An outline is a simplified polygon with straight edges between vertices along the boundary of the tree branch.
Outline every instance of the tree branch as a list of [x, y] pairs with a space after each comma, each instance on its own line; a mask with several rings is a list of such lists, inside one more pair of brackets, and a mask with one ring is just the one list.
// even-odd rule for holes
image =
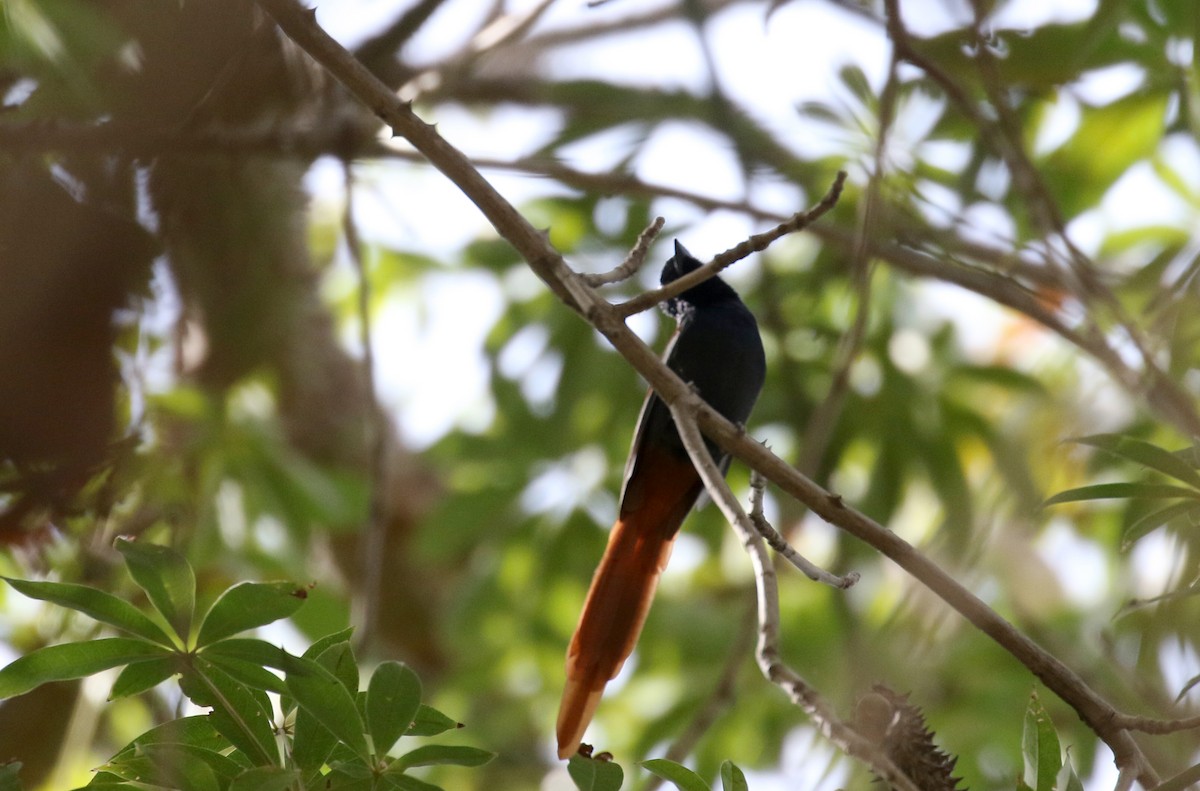
[[616, 314], [623, 318], [639, 313], [675, 296], [714, 276], [724, 269], [754, 252], [759, 252], [781, 237], [804, 229], [834, 207], [840, 197], [846, 178], [845, 171], [838, 171], [833, 183], [824, 197], [810, 209], [798, 212], [768, 231], [753, 235], [743, 242], [716, 256], [712, 261], [658, 289], [654, 289], [615, 306]]
[[807, 713], [822, 734], [845, 752], [867, 762], [875, 774], [896, 790], [919, 791], [917, 785], [900, 770], [878, 747], [836, 716], [822, 696], [782, 659], [779, 648], [780, 620], [777, 579], [762, 538], [733, 494], [703, 440], [695, 417], [707, 406], [697, 394], [689, 388], [686, 394], [670, 403], [670, 410], [682, 441], [709, 494], [736, 532], [753, 565], [758, 603], [758, 634], [756, 660], [765, 678], [782, 689], [794, 703]]
[[664, 217], [656, 217], [653, 223], [640, 234], [634, 246], [623, 262], [612, 270], [606, 273], [585, 275], [584, 280], [590, 287], [597, 287], [623, 281], [635, 275], [643, 265], [650, 246], [657, 237], [665, 223]]
[[750, 522], [756, 531], [774, 551], [811, 580], [824, 583], [836, 588], [845, 589], [852, 587], [860, 580], [859, 572], [851, 572], [843, 576], [835, 575], [817, 566], [805, 558], [791, 546], [766, 518], [763, 509], [763, 502], [766, 485], [766, 479], [755, 470], [751, 476], [751, 511], [749, 515]]
[[[671, 409], [682, 434], [696, 431], [692, 421], [715, 443], [761, 473], [826, 520], [873, 547], [906, 570], [1014, 656], [1078, 713], [1091, 729], [1113, 749], [1118, 767], [1133, 772], [1145, 787], [1157, 785], [1157, 776], [1126, 728], [1117, 722], [1118, 712], [1063, 663], [1030, 640], [911, 545], [808, 479], [710, 408], [627, 327], [619, 310], [599, 297], [550, 245], [546, 234], [538, 231], [481, 176], [469, 160], [425, 123], [316, 24], [315, 19], [292, 0], [258, 0], [289, 36], [323, 65], [398, 134], [405, 137], [476, 204], [493, 225], [567, 306], [580, 313], [627, 359]], [[774, 593], [774, 574], [761, 539], [754, 531], [739, 531], [754, 563], [760, 594], [760, 665], [775, 681], [787, 685], [796, 701], [821, 713], [804, 682], [779, 660], [771, 629], [778, 623], [778, 605]], [[701, 464], [709, 454], [693, 450], [693, 457], [713, 495], [721, 493], [723, 479]], [[741, 506], [715, 497], [736, 526], [746, 527], [736, 518]], [[705, 447], [696, 433], [689, 438], [693, 446]]]

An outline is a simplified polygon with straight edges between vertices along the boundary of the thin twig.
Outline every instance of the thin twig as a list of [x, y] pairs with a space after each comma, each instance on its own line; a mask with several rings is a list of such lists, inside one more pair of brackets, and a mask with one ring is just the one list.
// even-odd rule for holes
[[790, 545], [766, 518], [762, 508], [767, 480], [759, 473], [754, 470], [751, 475], [751, 511], [749, 515], [751, 523], [755, 529], [775, 552], [813, 581], [820, 582], [841, 589], [848, 589], [860, 580], [859, 572], [852, 572], [843, 576], [836, 575], [821, 568], [809, 561]]
[[1200, 716], [1171, 720], [1166, 720], [1128, 715], [1118, 715], [1113, 721], [1121, 727], [1150, 734], [1161, 735], [1196, 729], [1200, 729]]
[[626, 280], [636, 274], [644, 264], [649, 248], [665, 224], [664, 217], [657, 217], [652, 224], [642, 231], [630, 252], [623, 262], [618, 266], [606, 273], [583, 275], [583, 281], [593, 288]]
[[841, 194], [846, 178], [845, 171], [839, 171], [825, 196], [815, 205], [804, 211], [800, 211], [770, 230], [753, 235], [743, 242], [718, 255], [710, 262], [660, 288], [646, 292], [614, 306], [618, 315], [626, 317], [639, 313], [675, 296], [712, 277], [727, 267], [755, 252], [759, 252], [781, 237], [804, 229], [835, 206]]
[[670, 403], [670, 410], [682, 441], [710, 496], [733, 527], [753, 564], [758, 601], [758, 638], [756, 657], [760, 669], [767, 680], [781, 688], [793, 702], [805, 711], [824, 735], [847, 753], [866, 761], [876, 775], [896, 789], [919, 791], [918, 787], [873, 743], [863, 738], [850, 726], [840, 720], [819, 692], [783, 661], [779, 649], [780, 616], [776, 575], [763, 540], [731, 491], [706, 446], [696, 422], [696, 415], [704, 404], [699, 395], [689, 389], [686, 395]]
[[426, 69], [411, 79], [398, 91], [399, 95], [409, 100], [420, 99], [427, 90], [440, 88], [448, 74], [466, 72], [486, 54], [518, 40], [543, 16], [555, 0], [540, 0], [537, 4], [526, 10], [504, 14], [502, 4], [498, 2], [496, 6], [497, 13], [480, 28], [471, 39], [468, 45], [444, 62]]

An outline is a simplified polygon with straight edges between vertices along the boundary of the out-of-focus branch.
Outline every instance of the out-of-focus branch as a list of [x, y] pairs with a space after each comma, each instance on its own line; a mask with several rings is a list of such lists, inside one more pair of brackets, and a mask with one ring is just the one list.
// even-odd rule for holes
[[[1073, 294], [1087, 307], [1099, 306], [1117, 321], [1139, 353], [1140, 370], [1118, 360], [1098, 329], [1093, 334], [1098, 340], [1092, 345], [1103, 345], [1108, 353], [1098, 358], [1123, 386], [1150, 402], [1157, 412], [1189, 436], [1200, 436], [1200, 415], [1193, 399], [1162, 368], [1138, 325], [1128, 317], [1116, 297], [1097, 276], [1095, 264], [1071, 241], [1060, 209], [1025, 148], [1023, 129], [1008, 101], [985, 30], [985, 10], [975, 3], [975, 62], [992, 112], [985, 114], [958, 80], [918, 49], [901, 16], [899, 0], [884, 0], [887, 32], [897, 57], [922, 70], [944, 93], [1006, 165], [1029, 210], [1029, 218], [1044, 238], [1047, 262], [1061, 267], [1064, 261], [1074, 280]], [[1065, 252], [1062, 260], [1054, 254], [1059, 248]]]

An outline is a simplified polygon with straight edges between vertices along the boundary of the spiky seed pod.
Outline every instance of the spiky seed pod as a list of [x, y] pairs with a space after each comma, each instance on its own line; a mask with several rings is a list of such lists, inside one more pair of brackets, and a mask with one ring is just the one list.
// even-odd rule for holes
[[870, 692], [858, 701], [855, 717], [855, 727], [862, 736], [877, 744], [897, 767], [920, 788], [926, 791], [965, 791], [958, 787], [959, 779], [951, 775], [958, 758], [941, 751], [934, 743], [933, 734], [927, 727], [924, 716], [919, 707], [909, 702], [907, 694], [901, 695], [882, 684], [876, 684]]

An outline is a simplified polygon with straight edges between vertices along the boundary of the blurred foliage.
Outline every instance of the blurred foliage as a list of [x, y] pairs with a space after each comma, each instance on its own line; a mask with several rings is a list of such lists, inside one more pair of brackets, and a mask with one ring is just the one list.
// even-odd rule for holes
[[[356, 622], [362, 667], [397, 658], [417, 668], [430, 703], [464, 721], [471, 743], [498, 755], [483, 768], [433, 767], [418, 780], [457, 789], [512, 789], [575, 781], [637, 786], [652, 775], [699, 788], [781, 768], [851, 788], [869, 787], [866, 770], [808, 747], [812, 726], [756, 670], [748, 650], [749, 565], [715, 508], [691, 516], [636, 653], [602, 705], [588, 740], [618, 757], [613, 769], [554, 765], [550, 743], [566, 645], [611, 523], [643, 384], [590, 327], [561, 306], [493, 232], [431, 250], [380, 224], [420, 227], [424, 217], [349, 213], [323, 193], [309, 214], [302, 179], [317, 154], [332, 154], [358, 178], [418, 190], [423, 172], [381, 154], [366, 116], [289, 45], [249, 0], [9, 0], [0, 12], [0, 533], [0, 572], [105, 592], [145, 612], [173, 605], [127, 580], [111, 541], [120, 534], [172, 547], [194, 567], [197, 613], [239, 580], [315, 580], [306, 602], [269, 641], [317, 641]], [[657, 213], [668, 214], [665, 239], [706, 210], [775, 222], [753, 198], [784, 183], [811, 202], [843, 167], [852, 175], [842, 202], [809, 233], [782, 241], [729, 273], [762, 325], [770, 376], [748, 431], [926, 553], [1129, 714], [1164, 717], [1196, 715], [1200, 644], [1196, 437], [1200, 360], [1196, 229], [1200, 227], [1200, 4], [1099, 0], [1091, 16], [1011, 28], [996, 23], [1011, 3], [977, 3], [927, 36], [906, 35], [908, 61], [873, 79], [851, 51], [831, 67], [832, 98], [795, 103], [793, 130], [761, 123], [737, 95], [556, 75], [552, 58], [603, 42], [611, 22], [565, 32], [534, 29], [443, 64], [417, 105], [431, 123], [467, 108], [486, 124], [513, 108], [543, 108], [555, 119], [513, 168], [548, 178], [523, 209], [571, 262], [617, 263]], [[805, 553], [831, 570], [863, 575], [854, 590], [835, 592], [781, 569], [782, 654], [845, 715], [878, 682], [909, 694], [969, 788], [1072, 788], [1105, 770], [1111, 757], [1068, 707], [1042, 692], [1029, 672], [896, 568], [772, 492], [770, 518]], [[360, 361], [360, 264], [369, 316], [400, 312], [421, 331], [435, 326], [433, 292], [484, 282], [502, 307], [475, 351], [485, 387], [464, 417], [418, 453], [374, 403]], [[120, 677], [123, 699], [102, 706], [65, 676], [0, 706], [0, 725], [27, 788], [76, 785], [145, 730], [175, 721], [177, 698], [154, 687], [168, 667], [139, 655], [148, 673]], [[747, 201], [718, 200], [641, 180], [638, 162], [656, 131], [670, 125], [701, 131], [737, 159]], [[477, 33], [432, 2], [399, 11], [359, 52], [398, 89], [427, 71], [404, 47], [421, 24]], [[0, 591], [5, 641], [17, 655], [99, 636], [98, 627]], [[1195, 762], [1195, 733], [1145, 738], [1149, 760], [1165, 778]], [[885, 48], [884, 2], [821, 3], [860, 21]], [[607, 145], [610, 173], [561, 169], [584, 144]], [[712, 715], [681, 767], [661, 757], [699, 715]], [[687, 25], [721, 26], [728, 1], [679, 11]], [[657, 280], [661, 243], [639, 277], [605, 292], [618, 300]], [[376, 334], [375, 359], [437, 360]], [[1123, 215], [1149, 179], [1167, 210]], [[634, 322], [660, 348], [672, 327], [657, 311]], [[768, 18], [815, 4], [737, 3]], [[426, 390], [448, 387], [434, 364], [417, 379]], [[791, 134], [822, 141], [821, 154], [800, 155]], [[657, 22], [630, 8], [625, 25], [649, 29]], [[747, 472], [735, 463], [729, 480], [745, 492]], [[356, 208], [378, 185], [352, 187]]]

